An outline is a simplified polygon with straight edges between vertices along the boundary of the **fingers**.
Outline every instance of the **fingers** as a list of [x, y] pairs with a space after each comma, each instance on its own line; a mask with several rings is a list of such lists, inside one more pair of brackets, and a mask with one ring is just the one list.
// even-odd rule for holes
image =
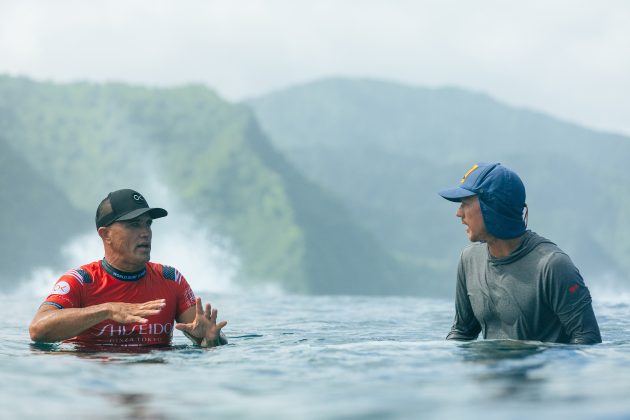
[[148, 320], [147, 319], [140, 316], [136, 316], [128, 315], [118, 320], [118, 322], [126, 324], [131, 323], [140, 323], [144, 324], [148, 322]]
[[194, 324], [187, 324], [177, 323], [175, 326], [175, 328], [184, 332], [188, 332], [189, 333], [193, 331], [194, 330], [193, 325]]
[[203, 312], [201, 299], [202, 298], [198, 297], [196, 299], [196, 316], [198, 317], [203, 316]]
[[166, 303], [166, 299], [162, 298], [160, 299], [158, 299], [150, 301], [145, 302], [141, 305], [149, 305], [160, 304], [164, 304]]
[[147, 317], [157, 315], [166, 305], [165, 299], [160, 299], [138, 304], [126, 303], [112, 303], [108, 304], [111, 314], [109, 318], [117, 322], [126, 323], [131, 323], [135, 322], [144, 323], [148, 322]]
[[[227, 325], [227, 321], [222, 321], [217, 323], [218, 310], [213, 308], [208, 302], [204, 307], [200, 298], [196, 298], [196, 306], [195, 310], [196, 314], [194, 321], [190, 323], [176, 323], [175, 328], [185, 333], [191, 334], [196, 337], [204, 337], [210, 340], [214, 340], [221, 329]], [[158, 299], [137, 304], [127, 303], [108, 303], [111, 313], [110, 319], [125, 324], [132, 323], [138, 323], [145, 324], [150, 321], [146, 318], [159, 314], [166, 305], [165, 299]]]
[[154, 315], [160, 313], [162, 309], [167, 305], [164, 299], [160, 299], [142, 304], [125, 304], [125, 308], [128, 314], [142, 317]]
[[136, 313], [140, 315], [143, 310], [147, 315], [152, 311], [154, 312], [150, 314], [159, 313], [166, 305], [165, 299], [160, 299], [140, 304], [124, 304], [128, 305], [128, 309], [133, 312], [138, 312]]
[[134, 305], [139, 308], [144, 309], [160, 309], [165, 306], [166, 306], [166, 300], [164, 299], [159, 299], [155, 300], [142, 303], [134, 304], [130, 303], [126, 305]]
[[135, 311], [134, 310], [133, 315], [143, 317], [145, 317], [159, 314], [161, 311], [161, 309], [155, 309], [151, 310], [147, 309], [148, 310], [141, 310]]

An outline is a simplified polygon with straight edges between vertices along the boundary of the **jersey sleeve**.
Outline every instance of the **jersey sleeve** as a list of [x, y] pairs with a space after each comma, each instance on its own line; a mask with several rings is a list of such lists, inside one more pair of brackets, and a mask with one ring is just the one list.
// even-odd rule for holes
[[68, 308], [74, 308], [81, 307], [81, 299], [83, 283], [83, 274], [80, 270], [70, 270], [60, 277], [55, 284], [52, 291], [42, 304], [53, 305], [59, 309]]
[[177, 309], [177, 317], [196, 304], [196, 299], [195, 295], [187, 281], [184, 276], [181, 276], [181, 279], [178, 284]]
[[481, 330], [480, 324], [474, 315], [467, 291], [463, 257], [460, 260], [458, 267], [456, 295], [455, 312], [455, 317], [451, 329], [446, 338], [448, 340], [473, 340], [477, 338]]
[[177, 305], [177, 318], [188, 309], [196, 304], [196, 298], [194, 293], [185, 278], [182, 277], [182, 280], [180, 284], [180, 293], [178, 294]]
[[563, 253], [554, 253], [550, 258], [544, 273], [544, 292], [547, 302], [558, 317], [573, 344], [593, 344], [601, 342], [600, 330], [592, 306], [592, 301], [590, 293], [581, 275], [568, 256]]
[[176, 283], [176, 318], [179, 318], [179, 316], [196, 303], [196, 298], [186, 279], [178, 270], [171, 266], [166, 265], [162, 265], [162, 276], [168, 280]]

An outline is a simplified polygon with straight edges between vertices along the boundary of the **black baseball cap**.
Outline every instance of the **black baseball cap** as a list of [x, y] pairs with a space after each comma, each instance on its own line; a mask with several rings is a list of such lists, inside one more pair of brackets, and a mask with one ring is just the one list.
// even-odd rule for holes
[[98, 218], [98, 209], [95, 220], [97, 229], [104, 226], [108, 226], [117, 221], [131, 220], [143, 214], [148, 213], [151, 218], [155, 219], [167, 216], [167, 211], [162, 208], [151, 208], [143, 196], [136, 191], [129, 189], [123, 189], [112, 192], [110, 192], [104, 201], [109, 200], [112, 211], [105, 214], [101, 214]]

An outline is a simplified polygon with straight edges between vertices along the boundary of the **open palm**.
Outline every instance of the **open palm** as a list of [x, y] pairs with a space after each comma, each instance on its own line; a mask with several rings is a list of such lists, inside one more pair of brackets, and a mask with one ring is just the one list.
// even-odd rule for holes
[[177, 323], [176, 328], [190, 335], [199, 340], [201, 340], [200, 345], [205, 346], [215, 346], [220, 344], [221, 336], [221, 330], [227, 323], [227, 321], [216, 322], [218, 313], [217, 309], [212, 309], [210, 304], [205, 304], [205, 312], [203, 309], [201, 298], [197, 297], [196, 302], [195, 319], [189, 323]]

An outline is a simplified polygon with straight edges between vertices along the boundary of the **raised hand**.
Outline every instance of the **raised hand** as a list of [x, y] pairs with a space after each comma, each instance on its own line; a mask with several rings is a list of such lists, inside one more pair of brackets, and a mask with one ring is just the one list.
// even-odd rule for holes
[[142, 303], [120, 303], [122, 302], [106, 303], [107, 307], [110, 313], [108, 318], [116, 322], [123, 323], [131, 323], [135, 322], [144, 323], [148, 321], [145, 317], [158, 314], [166, 304], [165, 299], [159, 299]]
[[212, 309], [210, 304], [205, 304], [205, 311], [203, 310], [201, 298], [196, 298], [195, 317], [193, 321], [189, 323], [180, 323], [176, 324], [176, 328], [182, 331], [192, 339], [194, 339], [200, 345], [206, 347], [212, 347], [222, 344], [221, 330], [227, 323], [227, 321], [216, 322], [218, 313], [217, 309]]

